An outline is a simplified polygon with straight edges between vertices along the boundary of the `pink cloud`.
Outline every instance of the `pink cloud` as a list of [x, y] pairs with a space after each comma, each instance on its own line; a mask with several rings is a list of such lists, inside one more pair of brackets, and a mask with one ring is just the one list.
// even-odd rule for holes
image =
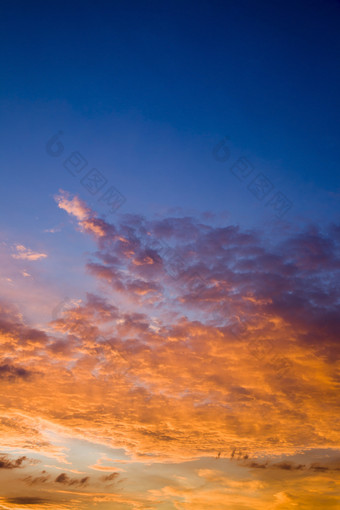
[[[47, 254], [43, 253], [35, 252], [28, 248], [27, 248], [23, 245], [18, 244], [15, 248], [16, 248], [17, 253], [12, 254], [12, 257], [19, 260], [23, 260], [34, 261], [42, 259], [47, 257]], [[30, 276], [27, 274], [25, 274], [25, 276]]]

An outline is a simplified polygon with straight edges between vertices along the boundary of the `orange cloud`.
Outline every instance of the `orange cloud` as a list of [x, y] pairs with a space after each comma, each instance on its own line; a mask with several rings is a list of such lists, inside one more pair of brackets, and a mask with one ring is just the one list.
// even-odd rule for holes
[[[199, 223], [193, 218], [170, 218], [153, 222], [138, 216], [127, 216], [114, 226], [99, 218], [79, 199], [63, 193], [57, 199], [59, 207], [75, 217], [84, 233], [90, 233], [96, 244], [87, 268], [104, 290], [100, 297], [92, 293], [67, 308], [45, 329], [32, 327], [16, 308], [3, 301], [0, 308], [0, 375], [2, 386], [0, 433], [2, 444], [12, 451], [16, 448], [55, 460], [59, 471], [64, 463], [70, 468], [52, 476], [52, 466], [47, 474], [28, 472], [25, 481], [38, 481], [27, 487], [31, 490], [40, 484], [47, 493], [39, 496], [47, 508], [50, 493], [67, 494], [65, 506], [75, 497], [74, 508], [82, 507], [84, 498], [110, 508], [161, 508], [163, 503], [179, 509], [218, 509], [313, 508], [313, 491], [320, 508], [333, 508], [339, 490], [337, 461], [340, 433], [338, 385], [339, 381], [338, 309], [339, 289], [332, 283], [339, 270], [340, 235], [333, 228], [327, 236], [314, 229], [294, 235], [275, 247], [267, 248], [259, 233], [243, 232], [232, 226], [221, 229]], [[88, 457], [80, 467], [68, 443], [81, 440], [106, 449], [120, 449], [125, 454], [124, 493], [105, 492], [103, 472], [118, 472], [107, 457]], [[14, 509], [16, 495], [8, 494], [2, 504]], [[330, 494], [322, 495], [321, 485], [327, 482]], [[65, 474], [73, 470], [84, 472], [82, 477]], [[159, 237], [169, 243], [167, 249], [156, 242]], [[309, 455], [308, 459], [297, 459], [301, 451]], [[143, 480], [137, 488], [133, 486], [137, 478]], [[30, 492], [26, 498], [39, 497]], [[169, 469], [177, 470], [171, 477]]]

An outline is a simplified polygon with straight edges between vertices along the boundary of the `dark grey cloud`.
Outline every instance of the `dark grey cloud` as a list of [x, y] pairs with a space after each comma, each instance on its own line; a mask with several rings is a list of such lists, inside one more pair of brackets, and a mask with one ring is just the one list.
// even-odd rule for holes
[[0, 365], [0, 379], [16, 380], [17, 379], [27, 379], [31, 376], [32, 372], [22, 367], [15, 366], [7, 363]]
[[31, 497], [26, 497], [25, 496], [21, 497], [5, 498], [5, 502], [9, 504], [22, 505], [38, 505], [49, 504], [54, 502], [54, 500], [44, 499], [45, 498]]
[[107, 475], [102, 476], [101, 479], [102, 481], [107, 482], [115, 481], [119, 476], [119, 473], [117, 472], [113, 472]]
[[66, 473], [61, 473], [60, 475], [56, 477], [55, 482], [58, 483], [69, 486], [84, 486], [88, 484], [89, 478], [88, 476], [78, 479], [69, 477]]
[[12, 459], [10, 458], [6, 455], [0, 455], [0, 469], [13, 469], [25, 467], [23, 465], [26, 461], [27, 463], [31, 460], [26, 457], [27, 456], [22, 456], [16, 459]]

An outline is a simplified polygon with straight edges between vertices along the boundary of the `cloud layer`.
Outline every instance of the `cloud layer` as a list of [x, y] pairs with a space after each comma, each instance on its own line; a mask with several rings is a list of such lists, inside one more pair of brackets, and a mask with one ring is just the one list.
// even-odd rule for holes
[[[76, 221], [77, 229], [93, 237], [96, 247], [87, 264], [87, 271], [97, 280], [100, 293], [88, 293], [79, 305], [64, 307], [61, 314], [51, 323], [53, 333], [30, 327], [14, 307], [4, 301], [0, 307], [1, 356], [0, 373], [3, 387], [1, 435], [6, 447], [29, 449], [60, 462], [69, 462], [65, 449], [52, 443], [46, 431], [49, 424], [73, 438], [84, 439], [112, 448], [122, 448], [132, 461], [148, 464], [194, 462], [210, 457], [219, 462], [228, 462], [245, 472], [256, 473], [256, 478], [232, 481], [216, 469], [202, 467], [195, 473], [210, 489], [197, 489], [192, 479], [186, 490], [182, 483], [150, 489], [147, 500], [157, 506], [159, 500], [177, 501], [175, 508], [224, 508], [221, 504], [229, 494], [232, 508], [265, 508], [251, 499], [254, 492], [267, 490], [268, 474], [261, 479], [259, 473], [281, 472], [305, 478], [329, 476], [330, 481], [340, 467], [337, 460], [340, 430], [339, 415], [339, 311], [340, 227], [333, 225], [323, 231], [314, 226], [270, 240], [265, 232], [243, 231], [234, 225], [218, 228], [189, 217], [148, 220], [139, 216], [126, 215], [113, 224], [97, 216], [79, 199], [62, 192], [56, 198], [58, 205]], [[88, 475], [73, 477], [63, 472], [53, 478], [49, 473], [30, 475], [26, 484], [51, 484], [81, 492], [93, 484]], [[318, 449], [328, 451], [334, 463], [297, 461], [293, 455]], [[272, 508], [293, 508], [296, 501], [291, 493], [277, 490]], [[108, 464], [105, 478], [97, 483], [115, 482], [120, 470]], [[149, 508], [133, 497], [125, 508]], [[108, 501], [108, 495], [98, 495], [98, 501]], [[98, 461], [97, 476], [104, 476]], [[331, 495], [326, 506], [333, 509]]]

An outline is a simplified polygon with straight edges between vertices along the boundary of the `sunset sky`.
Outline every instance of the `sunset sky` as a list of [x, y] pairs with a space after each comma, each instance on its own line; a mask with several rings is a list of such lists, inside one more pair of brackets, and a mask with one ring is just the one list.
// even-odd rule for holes
[[63, 2], [4, 0], [0, 7], [1, 206], [0, 271], [0, 510], [340, 510], [340, 178], [339, 168], [340, 2], [336, 0], [290, 1], [228, 1]]

